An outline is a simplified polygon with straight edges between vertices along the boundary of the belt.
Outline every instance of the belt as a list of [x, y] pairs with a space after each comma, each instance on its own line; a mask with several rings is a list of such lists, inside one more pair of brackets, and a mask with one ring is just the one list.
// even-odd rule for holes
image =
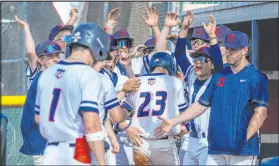
[[164, 139], [168, 139], [168, 136], [160, 138], [146, 138], [142, 136], [139, 136], [148, 140], [150, 140], [148, 139], [153, 140]]
[[[58, 146], [59, 144], [60, 143], [64, 143], [62, 142], [50, 142], [52, 143], [47, 143], [47, 145], [48, 145], [51, 146], [49, 145]], [[69, 145], [69, 147], [75, 147], [75, 143], [68, 143]]]
[[202, 138], [207, 138], [207, 133], [203, 132], [191, 132], [189, 133], [190, 137], [195, 138], [201, 139]]

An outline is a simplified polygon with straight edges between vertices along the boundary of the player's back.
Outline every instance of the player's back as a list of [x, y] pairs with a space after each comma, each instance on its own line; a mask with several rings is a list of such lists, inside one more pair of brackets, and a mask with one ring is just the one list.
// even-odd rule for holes
[[[86, 90], [88, 91], [92, 91], [92, 87], [89, 86], [85, 83], [88, 82], [88, 78], [92, 78], [97, 81], [100, 81], [99, 74], [90, 67], [83, 63], [76, 62], [72, 63], [61, 61], [45, 71], [41, 76], [39, 82], [40, 100], [35, 103], [39, 103], [40, 109], [40, 131], [43, 136], [50, 142], [74, 141], [78, 137], [82, 137], [84, 133], [84, 128], [81, 111], [86, 108], [93, 111], [96, 110], [98, 111], [97, 100], [88, 96], [88, 99], [84, 98]], [[100, 87], [93, 87], [96, 88], [102, 88]]]
[[157, 116], [165, 117], [169, 119], [179, 115], [179, 109], [184, 109], [186, 105], [184, 94], [184, 90], [181, 82], [177, 78], [167, 75], [159, 73], [160, 74], [149, 74], [139, 77], [141, 84], [140, 89], [136, 92], [128, 96], [128, 101], [136, 111], [133, 117], [132, 126], [136, 126], [146, 133], [143, 136], [148, 138], [153, 137], [153, 130], [161, 123]]

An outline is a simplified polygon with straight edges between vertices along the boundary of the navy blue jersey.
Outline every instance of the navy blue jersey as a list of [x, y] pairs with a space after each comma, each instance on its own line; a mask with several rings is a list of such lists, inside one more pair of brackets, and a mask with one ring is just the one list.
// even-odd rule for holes
[[21, 123], [21, 131], [23, 139], [23, 144], [21, 148], [20, 147], [20, 152], [27, 155], [38, 155], [43, 154], [46, 144], [47, 141], [41, 136], [39, 129], [39, 125], [35, 122], [34, 117], [35, 119], [35, 109], [34, 111], [35, 106], [35, 102], [37, 91], [37, 83], [39, 78], [42, 72], [38, 72], [34, 78], [32, 82], [28, 91], [25, 103], [24, 102], [23, 113]]
[[211, 105], [211, 111], [208, 130], [209, 154], [220, 154], [243, 155], [259, 155], [259, 138], [257, 133], [251, 139], [246, 142], [248, 125], [254, 113], [254, 108], [261, 106], [268, 107], [268, 78], [253, 65], [249, 64], [239, 72], [235, 74], [232, 71], [230, 67], [225, 68], [221, 71], [213, 75], [210, 83], [198, 102], [202, 105], [210, 107]]

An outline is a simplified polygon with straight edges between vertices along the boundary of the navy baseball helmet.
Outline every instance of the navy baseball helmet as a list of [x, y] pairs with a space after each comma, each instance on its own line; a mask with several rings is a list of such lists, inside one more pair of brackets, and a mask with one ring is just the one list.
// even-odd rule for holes
[[172, 76], [176, 74], [176, 66], [173, 58], [172, 57], [172, 56], [165, 52], [158, 52], [154, 54], [151, 59], [149, 64], [151, 73], [156, 67], [164, 67], [167, 71], [168, 69], [169, 74]]
[[110, 37], [109, 36], [103, 29], [96, 24], [94, 23], [83, 23], [85, 24], [81, 24], [73, 31], [71, 40], [69, 44], [70, 50], [71, 52], [73, 44], [77, 44], [85, 46], [89, 48], [92, 52], [97, 61], [107, 59], [109, 52]]

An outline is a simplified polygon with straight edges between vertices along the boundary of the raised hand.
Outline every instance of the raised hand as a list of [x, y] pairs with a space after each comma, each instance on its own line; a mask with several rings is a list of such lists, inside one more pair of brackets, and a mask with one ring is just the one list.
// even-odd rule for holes
[[209, 36], [210, 37], [216, 37], [215, 30], [216, 32], [216, 21], [213, 15], [210, 15], [209, 18], [209, 23], [207, 26], [203, 21], [202, 24], [206, 32]]
[[78, 17], [78, 9], [77, 8], [73, 8], [72, 10], [71, 8], [70, 17], [76, 19], [77, 21]]
[[171, 120], [161, 117], [158, 117], [158, 119], [162, 120], [162, 121], [161, 125], [154, 129], [154, 133], [153, 135], [158, 138], [164, 136], [166, 136], [169, 131], [171, 130], [174, 125], [172, 124]]
[[121, 14], [117, 13], [120, 9], [121, 8], [115, 8], [111, 10], [108, 15], [108, 23], [109, 25], [107, 26], [113, 26], [117, 25], [119, 17], [121, 16], [119, 15]]
[[147, 18], [145, 17], [143, 17], [144, 20], [147, 25], [151, 27], [154, 26], [158, 26], [158, 21], [159, 15], [155, 7], [154, 7], [152, 11], [152, 8], [148, 9], [149, 8], [146, 8]]
[[172, 12], [168, 13], [165, 19], [165, 26], [172, 27], [178, 25], [178, 15], [174, 13], [170, 13]]
[[183, 19], [182, 28], [183, 30], [184, 28], [184, 30], [189, 28], [189, 27], [193, 22], [194, 16], [192, 12], [193, 11], [189, 11], [189, 9], [186, 13], [186, 14]]
[[18, 15], [16, 15], [14, 16], [16, 21], [21, 28], [25, 28], [23, 27], [27, 26], [29, 25], [25, 22], [21, 20], [16, 16]]

